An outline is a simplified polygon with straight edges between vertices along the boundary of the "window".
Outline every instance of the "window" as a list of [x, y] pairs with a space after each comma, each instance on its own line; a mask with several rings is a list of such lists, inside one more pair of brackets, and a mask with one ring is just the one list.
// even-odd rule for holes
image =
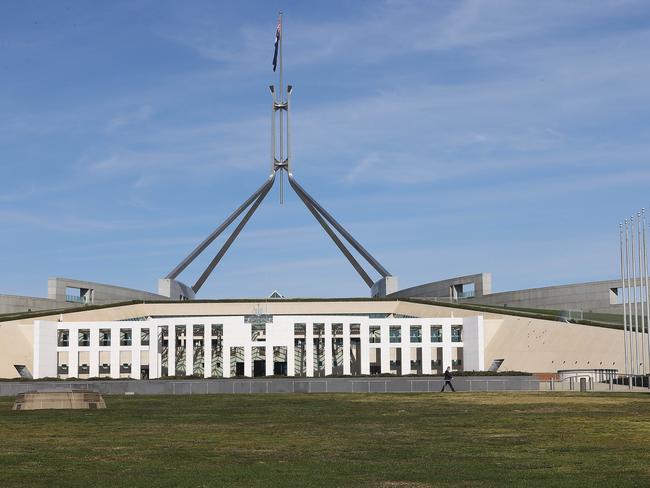
[[350, 334], [353, 335], [360, 335], [360, 324], [350, 324]]
[[431, 326], [431, 342], [433, 343], [438, 342], [442, 342], [442, 330], [441, 326], [437, 326], [433, 325], [435, 326]]
[[304, 338], [306, 331], [306, 324], [302, 323], [295, 323], [294, 326], [294, 335], [297, 336], [303, 336]]
[[399, 326], [390, 326], [389, 331], [389, 342], [394, 343], [400, 343], [401, 341], [401, 327]]
[[335, 336], [341, 336], [343, 333], [343, 324], [339, 323], [335, 323], [337, 324], [332, 324], [332, 334]]
[[149, 345], [150, 343], [150, 333], [149, 328], [142, 328], [141, 331], [141, 345]]
[[411, 326], [410, 329], [410, 342], [413, 343], [421, 343], [422, 341], [421, 326]]
[[381, 341], [381, 330], [379, 326], [370, 326], [369, 329], [369, 342], [372, 343], [380, 343]]
[[111, 344], [111, 330], [109, 329], [100, 329], [99, 332], [99, 346], [110, 346]]
[[69, 330], [67, 329], [60, 329], [57, 333], [57, 345], [60, 347], [68, 347], [69, 345]]
[[266, 329], [266, 324], [251, 324], [251, 340], [254, 341], [265, 341]]
[[88, 329], [80, 329], [78, 333], [78, 346], [82, 347], [86, 347], [90, 346], [90, 330]]
[[120, 329], [120, 345], [123, 346], [131, 346], [132, 344], [132, 329], [128, 328], [122, 328], [124, 329]]
[[221, 324], [212, 324], [211, 328], [211, 332], [213, 337], [222, 337], [223, 335], [223, 325]]
[[459, 327], [453, 327], [451, 333], [452, 331], [452, 336], [451, 338], [452, 342], [462, 342], [461, 332], [461, 328]]

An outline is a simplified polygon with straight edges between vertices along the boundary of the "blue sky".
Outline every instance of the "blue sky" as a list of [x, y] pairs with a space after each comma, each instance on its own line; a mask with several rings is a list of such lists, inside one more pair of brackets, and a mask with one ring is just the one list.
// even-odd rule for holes
[[[165, 2], [161, 1], [95, 2], [1, 2], [0, 8], [0, 293], [45, 296], [47, 276], [65, 276], [149, 290], [264, 181], [269, 167], [271, 62], [277, 10], [285, 11], [285, 78], [294, 85], [292, 117], [294, 173], [299, 182], [350, 230], [405, 286], [481, 271], [492, 271], [495, 291], [617, 277], [618, 221], [650, 202], [650, 3], [642, 1], [553, 2], [469, 1], [389, 1], [355, 2]], [[277, 289], [289, 296], [367, 296], [367, 288], [293, 193], [281, 207], [275, 188], [200, 292], [200, 297], [262, 297]], [[217, 250], [217, 244], [179, 277], [191, 285]]]

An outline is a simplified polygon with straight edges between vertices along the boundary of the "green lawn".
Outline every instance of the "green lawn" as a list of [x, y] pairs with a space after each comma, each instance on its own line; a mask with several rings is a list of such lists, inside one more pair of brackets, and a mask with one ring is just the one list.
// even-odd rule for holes
[[463, 393], [457, 394], [344, 394], [145, 397], [106, 397], [107, 411], [10, 412], [13, 399], [0, 398], [0, 487], [123, 486], [171, 487], [184, 486], [329, 486], [417, 487], [432, 486], [650, 486], [650, 396], [643, 394], [595, 394], [527, 393], [517, 394]]

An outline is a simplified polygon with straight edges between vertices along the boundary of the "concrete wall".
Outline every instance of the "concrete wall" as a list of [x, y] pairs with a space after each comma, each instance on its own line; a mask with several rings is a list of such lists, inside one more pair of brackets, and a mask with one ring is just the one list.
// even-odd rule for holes
[[488, 272], [483, 274], [471, 275], [430, 283], [398, 291], [388, 296], [398, 298], [438, 298], [444, 300], [450, 300], [450, 286], [471, 282], [475, 283], [475, 296], [471, 298], [461, 298], [458, 303], [494, 305], [524, 308], [533, 308], [559, 310], [580, 310], [586, 312], [617, 314], [622, 314], [623, 306], [612, 302], [616, 299], [611, 290], [620, 287], [620, 280], [610, 280], [535, 288], [495, 293], [491, 293], [491, 276]]
[[52, 299], [44, 298], [9, 295], [0, 295], [0, 314], [15, 313], [19, 313], [33, 311], [49, 310], [59, 308], [73, 308], [81, 305], [76, 303], [60, 302]]
[[66, 303], [66, 287], [89, 289], [93, 291], [92, 298], [87, 304], [100, 305], [132, 300], [163, 300], [168, 298], [158, 294], [134, 289], [86, 281], [58, 277], [48, 279], [48, 298], [56, 300], [57, 303]]
[[620, 280], [609, 280], [605, 281], [537, 288], [515, 291], [495, 293], [478, 297], [464, 299], [463, 303], [473, 303], [491, 305], [562, 310], [580, 310], [587, 312], [622, 314], [623, 310], [622, 305], [612, 304], [612, 296], [611, 289], [620, 286]]
[[[48, 278], [48, 298], [7, 295], [0, 295], [0, 314], [75, 308], [87, 305], [104, 305], [119, 302], [135, 300], [166, 300], [168, 297], [149, 292], [111, 285], [65, 278]], [[66, 287], [91, 290], [84, 302], [69, 301], [66, 297]]]
[[[141, 395], [236, 394], [266, 393], [367, 393], [424, 392], [439, 392], [444, 382], [441, 376], [422, 376], [420, 377], [357, 377], [353, 378], [291, 379], [228, 379], [206, 380], [148, 380], [49, 382], [0, 382], [0, 396], [13, 396], [35, 390], [64, 390], [77, 389], [97, 391], [105, 395], [122, 395], [128, 392]], [[457, 391], [514, 391], [539, 390], [539, 380], [532, 376], [489, 376], [455, 377], [452, 382]]]
[[486, 295], [491, 293], [491, 273], [479, 273], [481, 274], [468, 275], [429, 283], [397, 291], [389, 294], [388, 297], [395, 298], [401, 297], [406, 298], [443, 298], [447, 299], [451, 298], [450, 288], [455, 285], [459, 285], [473, 283], [476, 296]]

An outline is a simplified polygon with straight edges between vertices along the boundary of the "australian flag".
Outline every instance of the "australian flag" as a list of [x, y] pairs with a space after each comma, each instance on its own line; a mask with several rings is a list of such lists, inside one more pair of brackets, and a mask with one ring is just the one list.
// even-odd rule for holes
[[276, 31], [275, 40], [275, 44], [273, 62], [273, 71], [276, 72], [278, 53], [278, 49], [280, 40], [281, 32], [281, 21], [279, 18]]

